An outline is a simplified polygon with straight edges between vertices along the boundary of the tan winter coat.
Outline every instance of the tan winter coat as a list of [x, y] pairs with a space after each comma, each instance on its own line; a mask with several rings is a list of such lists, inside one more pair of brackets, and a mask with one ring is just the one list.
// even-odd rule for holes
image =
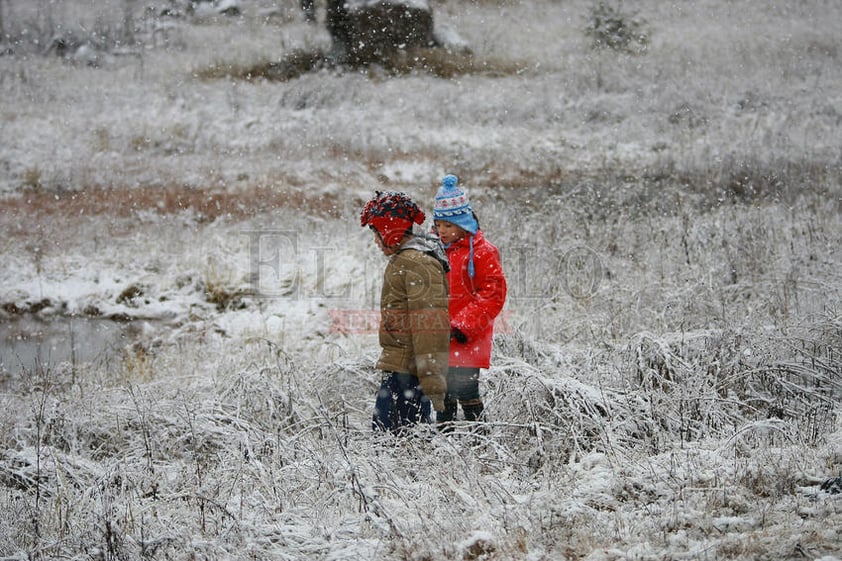
[[429, 397], [436, 411], [443, 411], [450, 342], [450, 324], [448, 310], [448, 288], [445, 270], [441, 261], [432, 254], [433, 248], [424, 239], [412, 237], [391, 257], [385, 271], [381, 296], [381, 319], [379, 338], [382, 352], [376, 366], [381, 370], [409, 374], [417, 376], [424, 394]]

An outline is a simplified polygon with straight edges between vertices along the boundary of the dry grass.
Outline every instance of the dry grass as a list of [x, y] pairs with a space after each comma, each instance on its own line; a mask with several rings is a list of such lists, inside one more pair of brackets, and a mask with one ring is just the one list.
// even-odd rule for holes
[[[802, 162], [778, 162], [774, 164], [734, 162], [730, 165], [694, 173], [680, 172], [668, 167], [639, 174], [634, 170], [620, 171], [608, 169], [602, 171], [580, 172], [560, 168], [538, 169], [521, 169], [491, 165], [479, 168], [464, 164], [453, 171], [480, 192], [486, 189], [539, 190], [547, 197], [557, 193], [575, 194], [600, 188], [604, 210], [617, 205], [633, 204], [636, 208], [658, 214], [664, 212], [664, 206], [673, 207], [677, 196], [698, 205], [698, 210], [715, 208], [724, 203], [793, 203], [803, 196], [833, 198], [842, 177], [839, 170]], [[0, 199], [0, 210], [11, 215], [26, 216], [106, 216], [129, 217], [148, 210], [163, 216], [192, 211], [200, 221], [212, 221], [222, 217], [238, 220], [256, 216], [280, 208], [291, 208], [338, 218], [341, 201], [333, 194], [309, 194], [302, 189], [265, 187], [253, 185], [234, 190], [180, 186], [92, 187], [71, 191], [54, 191], [30, 184], [17, 195]], [[396, 150], [388, 154], [373, 154], [351, 147], [330, 146], [326, 155], [337, 160], [350, 159], [362, 162], [386, 188], [391, 180], [377, 173], [386, 163], [420, 157], [439, 159], [446, 155], [438, 153], [412, 154]], [[608, 185], [626, 185], [627, 189], [611, 189]]]
[[194, 212], [201, 221], [212, 221], [220, 217], [239, 219], [251, 217], [280, 208], [292, 208], [336, 217], [337, 200], [334, 196], [321, 194], [312, 196], [300, 191], [280, 190], [267, 187], [251, 187], [237, 191], [220, 192], [216, 190], [174, 186], [144, 187], [107, 188], [96, 187], [58, 193], [37, 189], [24, 190], [19, 196], [0, 199], [0, 211], [18, 216], [43, 217], [60, 215], [73, 217], [106, 215], [122, 217], [132, 216], [144, 211], [165, 215], [187, 212]]
[[245, 66], [222, 62], [217, 63], [197, 71], [195, 75], [204, 80], [216, 80], [230, 78], [248, 81], [260, 80], [279, 81], [286, 81], [294, 79], [306, 73], [315, 71], [330, 66], [325, 54], [319, 50], [308, 51], [300, 50], [295, 50], [278, 61], [265, 61]]
[[400, 51], [376, 64], [342, 67], [335, 66], [323, 51], [319, 50], [308, 51], [300, 50], [293, 51], [277, 61], [264, 61], [245, 66], [221, 62], [199, 70], [194, 73], [203, 80], [235, 79], [247, 81], [261, 80], [276, 81], [290, 81], [306, 73], [329, 69], [337, 71], [367, 69], [369, 75], [376, 78], [382, 75], [397, 76], [416, 74], [426, 74], [445, 79], [449, 79], [465, 75], [479, 75], [491, 78], [516, 75], [524, 71], [528, 63], [522, 62], [479, 58], [468, 52], [454, 52], [440, 48], [414, 48]]
[[[20, 538], [0, 545], [40, 547], [57, 556], [90, 547], [111, 548], [111, 558], [170, 555], [199, 548], [190, 536], [201, 535], [229, 557], [240, 558], [233, 548], [246, 542], [253, 556], [270, 558], [275, 555], [306, 558], [309, 547], [338, 548], [348, 535], [361, 549], [368, 538], [378, 542], [377, 559], [483, 559], [580, 558], [641, 545], [687, 554], [698, 544], [729, 559], [753, 559], [762, 550], [780, 553], [795, 546], [789, 535], [816, 553], [839, 554], [837, 540], [823, 529], [839, 520], [831, 502], [805, 501], [801, 486], [818, 485], [804, 475], [822, 452], [798, 440], [799, 418], [754, 421], [752, 413], [732, 417], [740, 430], [714, 448], [687, 442], [680, 411], [690, 403], [703, 403], [709, 416], [732, 416], [736, 409], [729, 392], [743, 392], [746, 378], [760, 380], [766, 374], [746, 362], [739, 375], [695, 374], [697, 387], [717, 388], [722, 395], [692, 397], [668, 380], [664, 387], [613, 389], [572, 376], [590, 369], [602, 374], [618, 365], [624, 375], [637, 376], [638, 362], [622, 363], [623, 349], [556, 355], [551, 346], [515, 334], [500, 341], [486, 396], [491, 421], [478, 430], [466, 425], [445, 436], [432, 433], [400, 441], [367, 433], [368, 410], [359, 405], [370, 397], [375, 378], [368, 361], [349, 357], [323, 364], [264, 340], [161, 349], [126, 362], [126, 377], [99, 379], [95, 370], [75, 377], [61, 368], [33, 374], [29, 387], [6, 402], [0, 425], [21, 428], [4, 431], [0, 443], [10, 450], [0, 472], [8, 493], [0, 497], [0, 505], [28, 516], [16, 518]], [[653, 339], [654, 360], [687, 365], [704, 359], [692, 345], [681, 348]], [[306, 514], [314, 510], [343, 534], [327, 533]], [[404, 508], [423, 502], [426, 516], [403, 516]], [[732, 428], [709, 428], [718, 436], [734, 434]], [[769, 389], [772, 397], [787, 398], [786, 389]], [[128, 511], [138, 513], [132, 522], [116, 514]], [[169, 376], [175, 370], [202, 374]], [[712, 343], [731, 348], [728, 338]], [[826, 342], [838, 346], [838, 333]]]
[[237, 287], [232, 273], [214, 262], [209, 262], [204, 274], [204, 292], [206, 300], [216, 306], [219, 311], [231, 310], [246, 307], [242, 302], [242, 298], [249, 295], [252, 291], [243, 288]]
[[[463, 81], [486, 93], [468, 101], [445, 80], [395, 80], [428, 88], [416, 116], [398, 124], [433, 140], [406, 140], [378, 119], [380, 76], [430, 73], [439, 76], [517, 74], [519, 66], [423, 53], [368, 72], [371, 79], [314, 77], [282, 84], [258, 84], [255, 79], [286, 80], [321, 63], [304, 52], [288, 66], [218, 64], [202, 72], [204, 94], [223, 93], [231, 76], [231, 123], [253, 117], [253, 125], [306, 117], [284, 137], [263, 129], [270, 151], [253, 156], [278, 167], [307, 157], [326, 167], [302, 180], [220, 189], [163, 185], [63, 190], [53, 187], [57, 163], [42, 155], [18, 169], [22, 192], [0, 201], [4, 256], [48, 281], [77, 278], [66, 270], [119, 260], [125, 305], [162, 294], [187, 299], [198, 311], [157, 345], [133, 346], [114, 363], [38, 369], [8, 380], [0, 399], [0, 555], [30, 558], [155, 559], [259, 559], [360, 558], [388, 560], [499, 559], [781, 559], [839, 557], [839, 496], [820, 493], [823, 478], [842, 476], [839, 405], [842, 383], [839, 255], [842, 208], [838, 154], [814, 150], [812, 137], [784, 142], [779, 134], [814, 114], [794, 111], [784, 127], [765, 120], [784, 112], [776, 97], [732, 77], [720, 99], [703, 70], [727, 76], [732, 61], [715, 51], [690, 65], [662, 28], [645, 56], [604, 65], [597, 89], [587, 59], [559, 59], [569, 80], [513, 79], [530, 87], [495, 98], [498, 83]], [[243, 227], [282, 223], [310, 241], [343, 251], [317, 274], [302, 275], [303, 293], [332, 274], [353, 285], [379, 278], [356, 226], [353, 195], [309, 196], [306, 186], [329, 183], [331, 194], [405, 183], [387, 167], [410, 168], [419, 161], [434, 193], [433, 169], [446, 165], [468, 185], [485, 230], [501, 250], [510, 284], [511, 330], [495, 339], [494, 358], [481, 383], [490, 422], [444, 434], [420, 432], [418, 439], [381, 439], [369, 430], [377, 342], [370, 338], [319, 332], [316, 299], [300, 331], [287, 296], [254, 302], [240, 290], [244, 278], [231, 254], [243, 257]], [[144, 164], [156, 170], [158, 147], [134, 131], [190, 131], [201, 118], [155, 128], [159, 118], [130, 114], [130, 135], [93, 133], [97, 152], [143, 148]], [[571, 247], [589, 247], [605, 266], [599, 290], [588, 299], [565, 293], [560, 260]], [[570, 38], [578, 31], [547, 23], [544, 37], [520, 33], [497, 7], [528, 7], [524, 2], [480, 0], [505, 34], [487, 41], [542, 42], [524, 50], [537, 57], [558, 33]], [[58, 299], [2, 304], [10, 315], [61, 304]], [[818, 35], [808, 48], [819, 57], [838, 57], [835, 40]], [[198, 127], [190, 151], [213, 147], [215, 127]], [[744, 68], [762, 69], [769, 58], [751, 55], [759, 36], [746, 40]], [[838, 124], [838, 111], [817, 101], [816, 123]], [[836, 81], [830, 64], [812, 80], [818, 95]], [[683, 23], [711, 30], [726, 20], [721, 13]], [[627, 152], [609, 150], [597, 140], [627, 138], [634, 141]], [[634, 121], [651, 90], [656, 97], [648, 121]], [[87, 240], [92, 232], [113, 244], [100, 256]], [[471, 147], [467, 141], [498, 131], [508, 138]], [[316, 96], [312, 112], [296, 113], [297, 100]], [[722, 159], [693, 149], [700, 144], [722, 148]], [[344, 123], [348, 131], [313, 126], [311, 115], [321, 123]], [[788, 107], [814, 103], [783, 92]], [[202, 238], [219, 261], [200, 259]], [[587, 4], [547, 2], [540, 11]], [[114, 226], [128, 225], [132, 234], [116, 240]], [[593, 155], [593, 166], [577, 166], [576, 155]], [[782, 77], [777, 65], [755, 83]], [[673, 96], [657, 93], [672, 83], [681, 85]], [[293, 265], [312, 257], [303, 245]], [[735, 43], [722, 40], [721, 52], [735, 53]], [[168, 245], [172, 252], [136, 258]], [[149, 213], [178, 218], [138, 220]], [[366, 118], [346, 113], [358, 104]], [[756, 10], [753, 30], [766, 23]]]

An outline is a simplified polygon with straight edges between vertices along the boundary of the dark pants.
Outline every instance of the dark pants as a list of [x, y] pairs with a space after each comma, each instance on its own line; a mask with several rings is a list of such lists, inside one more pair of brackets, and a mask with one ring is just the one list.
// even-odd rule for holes
[[479, 421], [484, 408], [479, 392], [479, 382], [480, 368], [450, 367], [447, 374], [447, 392], [445, 398], [445, 411], [437, 413], [437, 422], [448, 422], [457, 420], [458, 405], [461, 405], [466, 421]]
[[417, 377], [407, 374], [391, 372], [386, 372], [383, 377], [381, 384], [376, 396], [375, 407], [372, 422], [373, 429], [396, 432], [400, 432], [401, 428], [411, 426], [420, 423], [431, 423], [431, 403], [428, 397], [423, 394]]

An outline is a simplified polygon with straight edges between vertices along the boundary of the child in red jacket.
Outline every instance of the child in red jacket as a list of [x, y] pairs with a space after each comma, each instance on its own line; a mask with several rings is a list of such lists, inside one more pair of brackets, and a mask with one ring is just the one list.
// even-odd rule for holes
[[480, 420], [484, 407], [479, 391], [479, 369], [490, 367], [494, 322], [504, 305], [507, 291], [507, 285], [497, 248], [484, 237], [467, 195], [457, 184], [459, 179], [453, 175], [446, 175], [436, 195], [434, 209], [435, 230], [446, 251], [450, 267], [447, 277], [450, 291], [449, 304], [451, 331], [450, 356], [444, 412], [437, 412], [437, 422], [456, 421], [458, 404], [461, 404], [465, 419], [471, 421]]

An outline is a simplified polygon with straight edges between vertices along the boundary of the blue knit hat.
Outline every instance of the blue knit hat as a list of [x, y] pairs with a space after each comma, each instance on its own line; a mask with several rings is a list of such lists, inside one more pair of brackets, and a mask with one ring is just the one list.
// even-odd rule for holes
[[474, 237], [478, 230], [479, 226], [466, 193], [457, 186], [458, 178], [454, 175], [446, 175], [443, 179], [442, 185], [437, 192], [434, 205], [434, 220], [450, 222], [460, 227], [470, 234], [469, 243], [469, 254], [467, 270], [470, 278], [474, 278], [475, 274], [474, 255], [474, 249], [473, 245]]
[[446, 175], [443, 179], [441, 186], [436, 194], [434, 206], [434, 220], [446, 221], [454, 224], [475, 235], [479, 228], [477, 221], [472, 210], [468, 196], [464, 190], [457, 186], [458, 178], [454, 175]]

